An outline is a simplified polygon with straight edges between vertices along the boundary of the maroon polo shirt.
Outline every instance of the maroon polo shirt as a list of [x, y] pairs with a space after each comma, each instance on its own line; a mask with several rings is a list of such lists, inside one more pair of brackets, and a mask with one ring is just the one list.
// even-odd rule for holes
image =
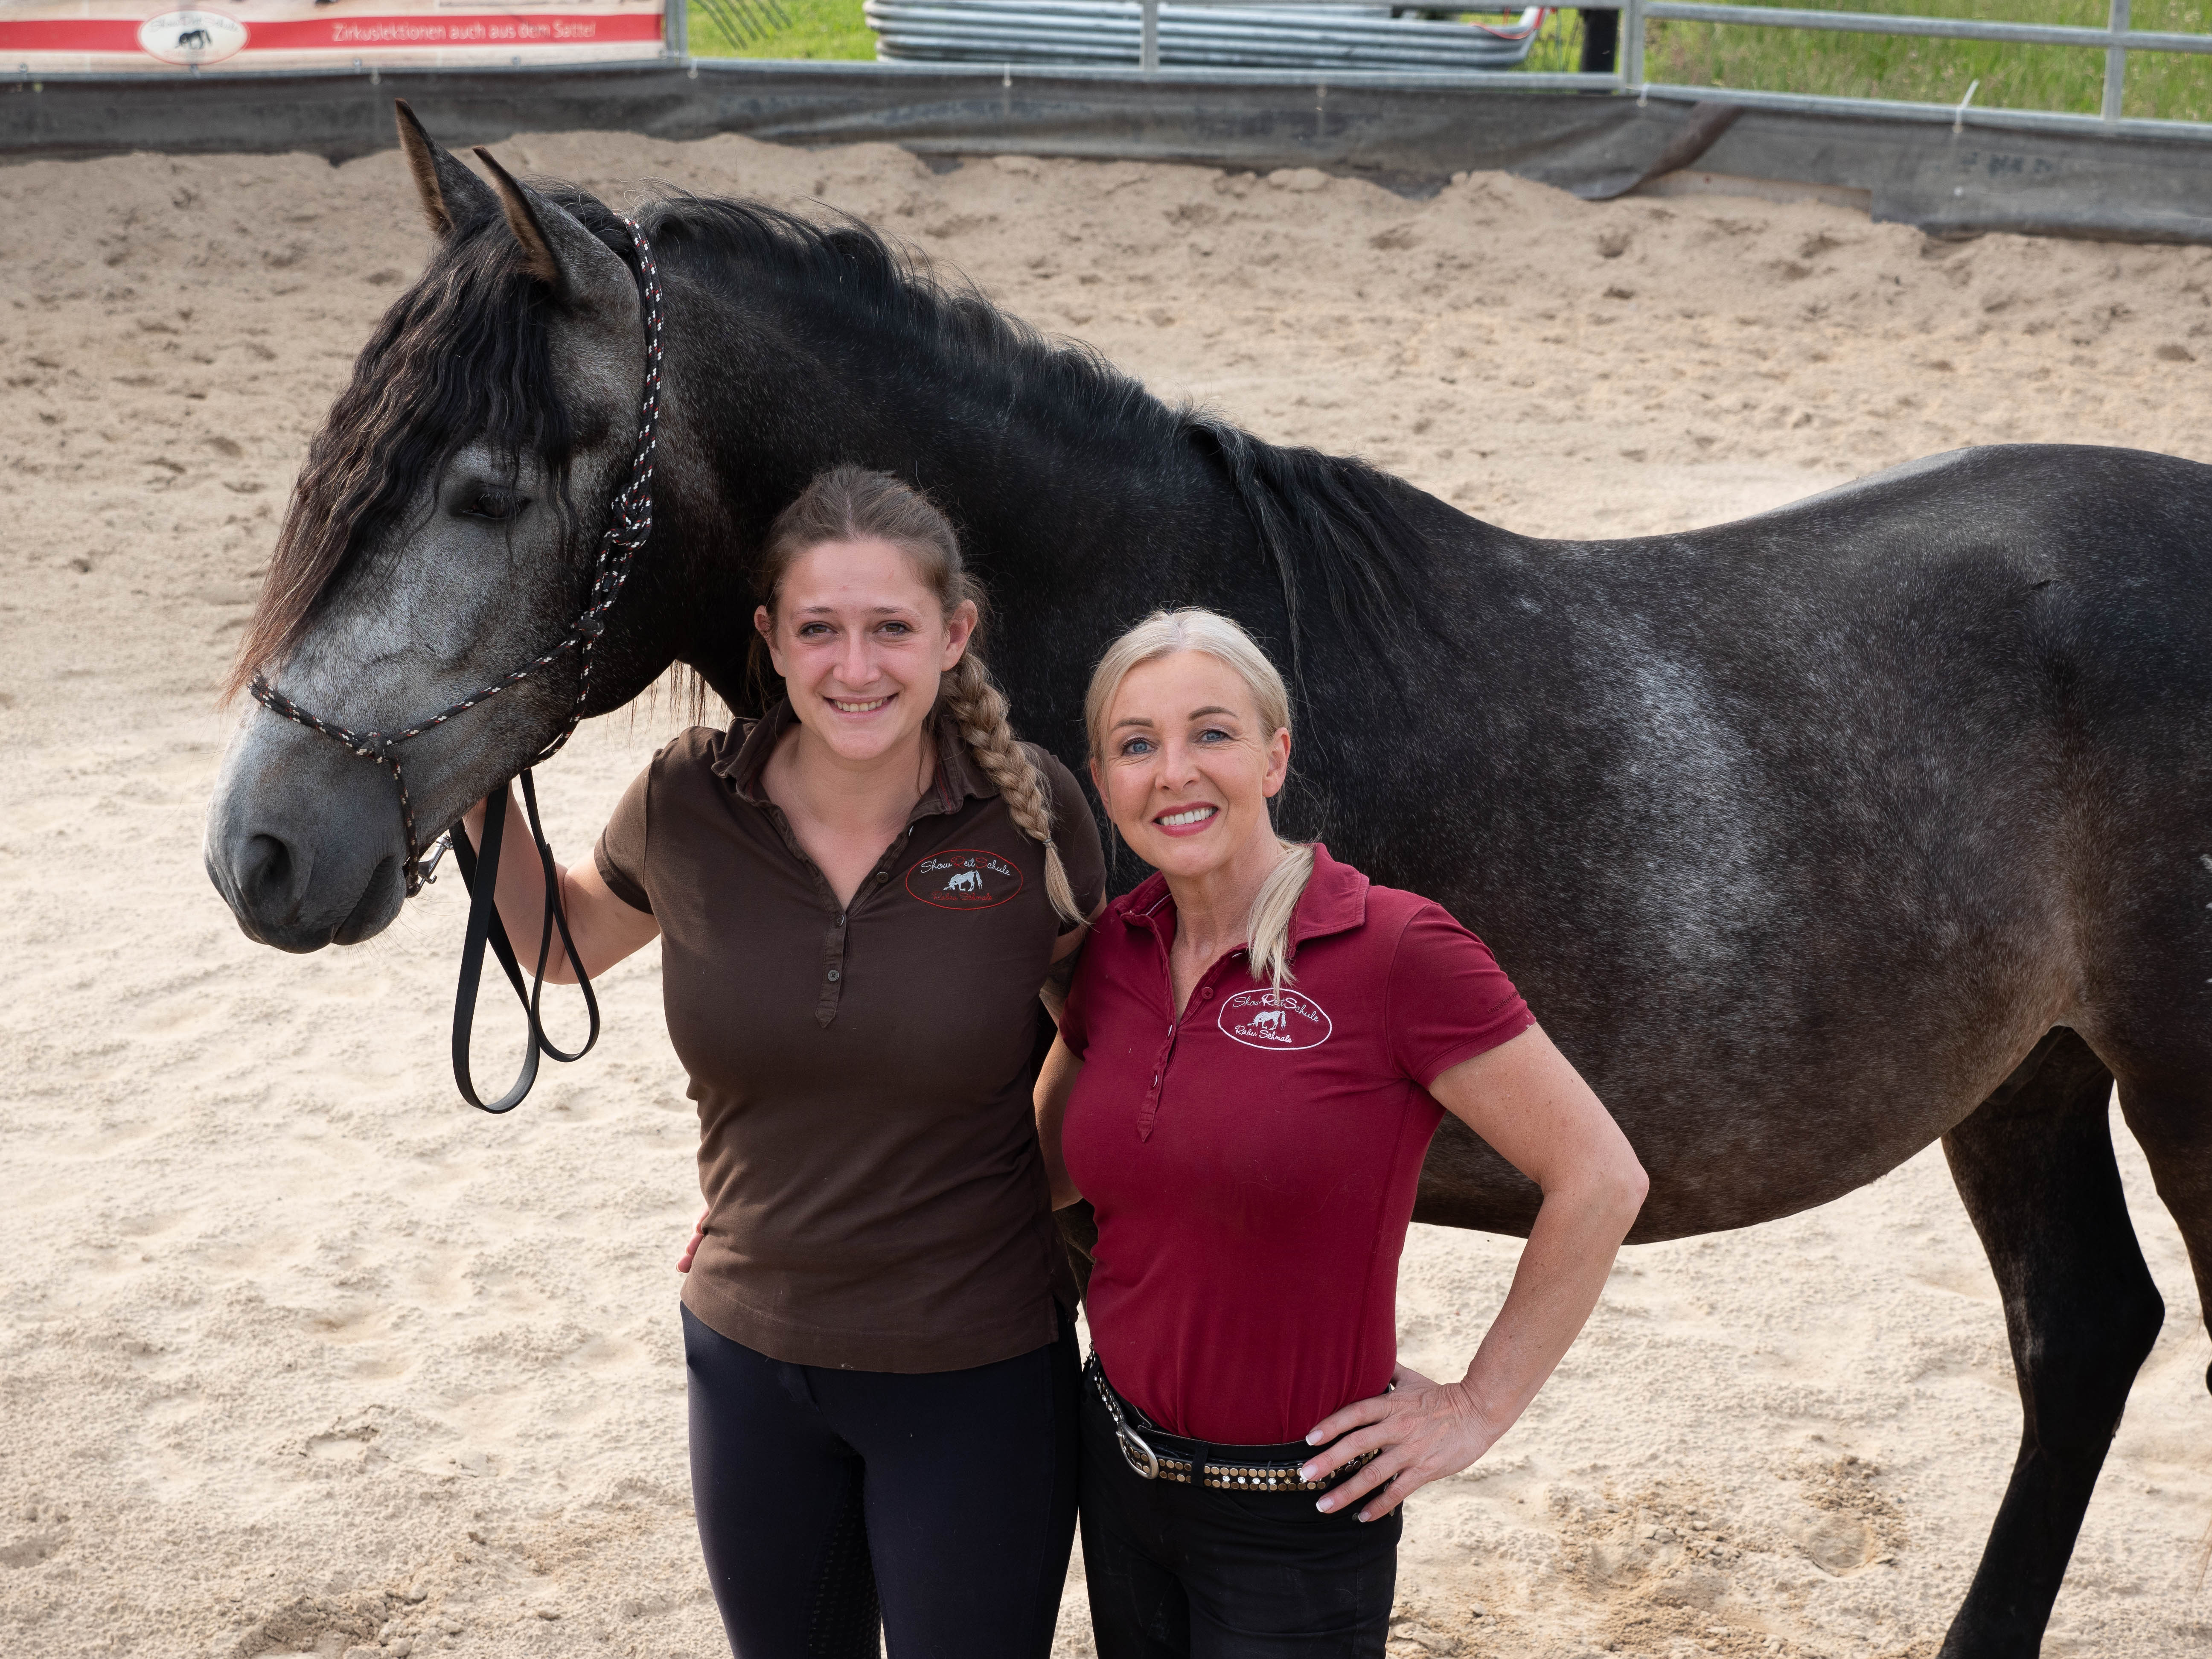
[[1084, 1065], [1064, 1117], [1063, 1149], [1072, 1178], [1096, 1210], [1098, 1232], [1086, 1304], [1094, 1346], [1115, 1386], [1167, 1431], [1227, 1446], [1293, 1443], [1344, 1404], [1382, 1392], [1395, 1370], [1396, 1273], [1425, 1154], [1443, 1113], [1426, 1087], [1444, 1071], [1528, 1030], [1534, 1018], [1485, 945], [1437, 905], [1414, 894], [1376, 885], [1321, 848], [1291, 927], [1294, 981], [1279, 994], [1252, 977], [1241, 947], [1208, 968], [1177, 1019], [1168, 970], [1176, 915], [1164, 878], [1156, 875], [1111, 905], [1087, 943], [1060, 1030]]
[[[850, 902], [842, 906], [760, 783], [769, 755], [795, 718], [787, 702], [745, 734], [693, 727], [661, 750], [623, 798], [596, 850], [597, 866], [615, 894], [659, 921], [665, 1018], [701, 1118], [700, 1177], [709, 1214], [683, 1299], [699, 1318], [728, 1338], [787, 1363], [915, 1373], [972, 1367], [1029, 1352], [1056, 1338], [1055, 1297], [1073, 1302], [1036, 1137], [1031, 1097], [1042, 988], [1062, 927], [1045, 892], [1043, 848], [1017, 828], [1001, 796], [947, 731], [939, 737], [937, 777]], [[1085, 913], [1103, 896], [1103, 861], [1095, 823], [1072, 775], [1042, 751], [1025, 744], [1054, 802], [1054, 839]]]

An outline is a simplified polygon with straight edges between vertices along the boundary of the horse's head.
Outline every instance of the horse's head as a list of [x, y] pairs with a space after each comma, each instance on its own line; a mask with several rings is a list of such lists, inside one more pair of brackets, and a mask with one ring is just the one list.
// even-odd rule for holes
[[[297, 708], [354, 733], [398, 733], [498, 681], [562, 640], [582, 610], [611, 495], [627, 480], [635, 441], [645, 356], [640, 295], [621, 221], [586, 196], [552, 199], [514, 183], [483, 151], [493, 187], [434, 144], [401, 104], [401, 143], [439, 246], [425, 273], [380, 321], [308, 454], [234, 675], [234, 695], [258, 672]], [[297, 951], [374, 936], [400, 908], [410, 851], [392, 772], [256, 702], [231, 739], [209, 814], [204, 857], [210, 877], [251, 938]], [[580, 653], [571, 651], [533, 677], [398, 747], [419, 842], [426, 842], [563, 730], [575, 700]]]

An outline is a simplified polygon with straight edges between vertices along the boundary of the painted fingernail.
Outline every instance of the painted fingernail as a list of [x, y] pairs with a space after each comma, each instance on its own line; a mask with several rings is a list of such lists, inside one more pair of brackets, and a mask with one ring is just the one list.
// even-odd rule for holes
[[1321, 1438], [1320, 1431], [1316, 1430], [1309, 1432], [1305, 1438], [1306, 1444], [1319, 1444]]
[[1334, 1506], [1333, 1499], [1325, 1498], [1317, 1501], [1316, 1509], [1324, 1513], [1330, 1511]]
[[1300, 1466], [1299, 1477], [1302, 1480], [1311, 1481], [1315, 1477], [1315, 1467], [1311, 1462]]

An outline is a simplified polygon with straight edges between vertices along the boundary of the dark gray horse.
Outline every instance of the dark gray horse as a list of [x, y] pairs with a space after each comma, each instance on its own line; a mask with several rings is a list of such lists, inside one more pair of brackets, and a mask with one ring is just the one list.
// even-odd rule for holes
[[[1682, 535], [1599, 544], [1535, 542], [1479, 522], [1359, 463], [1267, 446], [1217, 420], [1164, 405], [1100, 362], [915, 275], [863, 227], [812, 228], [751, 204], [682, 198], [642, 213], [666, 285], [668, 354], [656, 528], [599, 645], [588, 711], [616, 708], [678, 660], [743, 711], [761, 699], [748, 659], [751, 562], [769, 517], [821, 468], [854, 459], [919, 481], [957, 515], [999, 610], [991, 654], [1029, 733], [1079, 763], [1081, 690], [1105, 640], [1154, 605], [1203, 603], [1237, 616], [1295, 665], [1303, 725], [1291, 822], [1386, 882], [1435, 895], [1486, 938], [1626, 1130], [1653, 1181], [1634, 1241], [1745, 1226], [1824, 1203], [1882, 1175], [1940, 1136], [2002, 1289], [2027, 1425], [2009, 1489], [1946, 1655], [2034, 1654], [2130, 1384], [2164, 1316], [2125, 1213], [2106, 1117], [2113, 1079], [2205, 1290], [2212, 1265], [2212, 469], [2150, 454], [2078, 447], [1983, 448], [1909, 466], [1751, 520]], [[397, 730], [544, 649], [577, 614], [609, 495], [627, 473], [643, 356], [635, 252], [625, 226], [582, 192], [484, 184], [402, 119], [403, 139], [441, 246], [426, 274], [381, 322], [312, 452], [244, 655], [305, 705], [356, 729]], [[233, 740], [209, 819], [207, 868], [250, 936], [291, 951], [367, 939], [398, 910], [408, 849], [387, 772], [260, 710]], [[567, 663], [410, 745], [407, 779], [426, 836], [505, 781], [567, 718], [576, 682]], [[1526, 1231], [1537, 1193], [1454, 1124], [1429, 1158], [1419, 1217], [1504, 1234]]]

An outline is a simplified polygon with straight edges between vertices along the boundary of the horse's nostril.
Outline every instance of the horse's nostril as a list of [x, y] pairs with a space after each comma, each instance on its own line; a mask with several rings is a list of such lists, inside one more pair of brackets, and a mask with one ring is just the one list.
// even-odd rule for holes
[[255, 835], [247, 839], [235, 866], [239, 896], [248, 915], [263, 922], [292, 921], [301, 896], [300, 864], [289, 846], [282, 840], [268, 835]]

